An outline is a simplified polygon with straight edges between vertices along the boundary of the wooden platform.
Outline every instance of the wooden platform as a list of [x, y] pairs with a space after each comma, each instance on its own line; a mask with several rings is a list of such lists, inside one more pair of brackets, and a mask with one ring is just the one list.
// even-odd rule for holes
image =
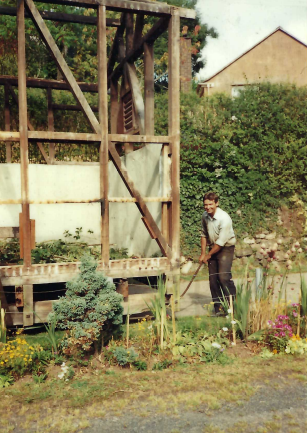
[[[150, 304], [151, 300], [155, 298], [157, 294], [157, 291], [144, 284], [136, 285], [133, 284], [129, 289], [129, 296], [127, 301], [123, 301], [122, 304], [124, 308], [123, 314], [125, 315], [129, 313], [130, 315], [143, 313], [149, 310], [146, 303]], [[48, 323], [48, 315], [52, 310], [52, 304], [58, 302], [57, 300], [46, 300], [44, 301], [38, 301], [34, 302], [34, 324], [44, 323]], [[12, 304], [8, 304], [6, 311], [6, 324], [8, 327], [17, 326], [23, 326], [23, 313], [22, 308], [18, 308]]]

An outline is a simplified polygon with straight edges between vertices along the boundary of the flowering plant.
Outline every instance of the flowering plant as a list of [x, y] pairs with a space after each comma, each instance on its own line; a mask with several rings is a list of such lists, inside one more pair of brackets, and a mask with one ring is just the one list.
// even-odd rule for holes
[[31, 366], [33, 362], [33, 356], [36, 350], [41, 350], [40, 346], [35, 348], [27, 343], [26, 340], [18, 336], [15, 340], [10, 341], [6, 344], [0, 345], [0, 371], [11, 371], [18, 375], [22, 376], [26, 371], [31, 369]]
[[293, 332], [292, 328], [289, 323], [289, 316], [285, 315], [278, 315], [274, 322], [270, 320], [268, 322], [268, 328], [266, 332], [266, 336], [267, 342], [271, 345], [273, 349], [279, 352], [284, 350], [287, 344], [289, 339], [293, 336]]
[[288, 354], [307, 354], [307, 338], [303, 339], [302, 339], [297, 335], [294, 335], [288, 342], [285, 351]]

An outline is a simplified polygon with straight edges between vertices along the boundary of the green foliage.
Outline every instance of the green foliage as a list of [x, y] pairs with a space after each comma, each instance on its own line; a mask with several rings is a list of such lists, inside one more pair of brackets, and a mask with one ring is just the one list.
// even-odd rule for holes
[[304, 316], [306, 321], [307, 321], [307, 284], [305, 278], [301, 275], [300, 279], [300, 283], [301, 301], [301, 315]]
[[236, 290], [236, 296], [234, 300], [234, 318], [239, 326], [240, 332], [243, 338], [247, 337], [248, 329], [249, 310], [251, 295], [251, 288], [248, 283], [244, 285], [241, 281], [241, 283], [237, 284]]
[[[277, 209], [284, 205], [293, 206], [291, 199], [295, 194], [306, 203], [307, 159], [306, 135], [307, 131], [307, 87], [297, 88], [293, 85], [281, 85], [264, 83], [257, 86], [250, 86], [235, 99], [223, 94], [214, 95], [210, 98], [200, 98], [194, 94], [181, 95], [181, 199], [182, 251], [185, 255], [196, 256], [199, 252], [200, 221], [203, 210], [202, 196], [206, 191], [213, 190], [219, 194], [221, 207], [232, 216], [235, 229], [238, 236], [248, 233], [252, 235], [260, 229], [265, 229], [277, 219]], [[167, 134], [167, 95], [156, 95], [156, 134]]]
[[138, 357], [138, 355], [133, 348], [130, 348], [126, 349], [126, 348], [122, 346], [118, 346], [111, 349], [110, 352], [113, 359], [117, 364], [124, 367], [125, 366], [135, 363]]
[[115, 286], [100, 272], [97, 271], [97, 263], [89, 257], [84, 257], [81, 262], [80, 273], [77, 278], [71, 281], [66, 284], [67, 290], [65, 296], [60, 298], [58, 303], [53, 305], [53, 314], [58, 328], [67, 331], [62, 344], [62, 349], [65, 354], [73, 354], [79, 351], [90, 351], [95, 341], [102, 337], [102, 333], [111, 333], [115, 331], [122, 322], [122, 317], [123, 307], [121, 306], [122, 296], [116, 292]]
[[2, 388], [6, 388], [13, 384], [14, 383], [14, 379], [13, 376], [9, 375], [0, 374], [0, 389]]
[[167, 360], [159, 361], [153, 364], [152, 370], [157, 371], [161, 371], [168, 368], [172, 365], [172, 362], [173, 361], [165, 359]]

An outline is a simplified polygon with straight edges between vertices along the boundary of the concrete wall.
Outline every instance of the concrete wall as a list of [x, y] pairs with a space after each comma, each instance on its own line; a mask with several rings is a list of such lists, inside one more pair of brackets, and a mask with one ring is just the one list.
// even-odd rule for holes
[[[30, 200], [42, 201], [55, 200], [93, 200], [99, 198], [99, 166], [46, 165], [30, 164], [29, 169], [29, 186]], [[72, 234], [77, 227], [82, 227], [84, 235], [82, 239], [91, 244], [100, 243], [100, 203], [90, 204], [36, 204], [30, 205], [30, 218], [36, 220], [36, 242], [63, 238], [63, 232], [68, 229]], [[156, 242], [151, 239], [141, 219], [141, 215], [134, 203], [110, 203], [110, 243], [118, 247], [128, 248], [129, 253], [148, 257], [159, 251]], [[150, 144], [141, 149], [126, 155], [122, 159], [126, 166], [130, 177], [143, 196], [162, 196], [161, 144]], [[0, 200], [17, 200], [21, 198], [20, 164], [0, 164]], [[0, 227], [13, 227], [19, 225], [19, 214], [22, 205], [0, 205]], [[109, 162], [109, 197], [130, 197], [129, 193], [119, 176], [113, 164]], [[147, 203], [149, 208], [159, 226], [161, 218], [161, 203]], [[94, 231], [93, 235], [87, 234], [88, 230]]]
[[[274, 83], [278, 83], [282, 82], [289, 83], [293, 83], [299, 86], [307, 85], [307, 47], [297, 41], [282, 31], [278, 30], [262, 42], [219, 73], [207, 81], [215, 86], [209, 89], [209, 95], [219, 92], [223, 92], [231, 94], [233, 85], [243, 84], [267, 81]], [[204, 91], [204, 95], [208, 95], [208, 91]]]

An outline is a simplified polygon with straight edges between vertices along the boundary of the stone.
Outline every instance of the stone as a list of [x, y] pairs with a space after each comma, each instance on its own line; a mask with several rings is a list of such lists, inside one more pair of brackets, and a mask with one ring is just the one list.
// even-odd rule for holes
[[276, 238], [276, 232], [271, 232], [273, 233], [266, 234], [265, 238], [268, 240], [271, 240]]
[[239, 258], [251, 256], [253, 253], [253, 251], [251, 247], [243, 247], [245, 248], [241, 248], [235, 249], [235, 256]]
[[259, 234], [258, 233], [255, 237], [258, 239], [265, 239], [266, 235], [263, 233]]
[[255, 239], [253, 237], [252, 239], [247, 237], [243, 239], [243, 242], [246, 244], [253, 244], [255, 243]]

